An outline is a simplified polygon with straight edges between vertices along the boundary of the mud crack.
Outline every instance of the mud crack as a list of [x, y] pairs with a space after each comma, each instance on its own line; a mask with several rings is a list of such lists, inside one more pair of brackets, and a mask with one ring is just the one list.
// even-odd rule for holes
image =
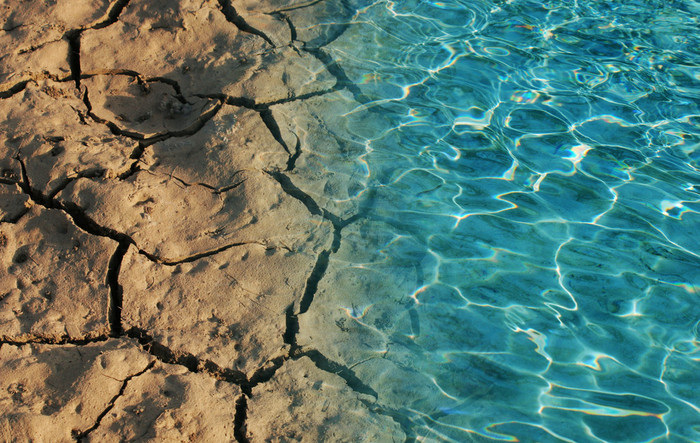
[[223, 105], [221, 101], [215, 101], [208, 109], [204, 110], [190, 126], [181, 130], [175, 131], [165, 131], [149, 136], [143, 134], [135, 131], [131, 131], [120, 127], [115, 123], [96, 115], [89, 99], [88, 89], [84, 87], [83, 100], [87, 110], [87, 116], [96, 122], [105, 125], [113, 134], [123, 136], [139, 142], [139, 146], [134, 151], [131, 156], [132, 159], [139, 159], [147, 147], [151, 145], [171, 138], [192, 136], [201, 130], [207, 122], [217, 114]]
[[151, 261], [168, 266], [175, 266], [180, 264], [193, 262], [197, 260], [215, 255], [221, 252], [225, 251], [234, 247], [250, 245], [258, 245], [264, 247], [267, 251], [277, 249], [259, 241], [250, 241], [246, 242], [239, 242], [228, 244], [212, 250], [206, 251], [189, 256], [173, 259], [166, 259], [147, 252], [139, 248], [139, 253], [145, 256]]
[[311, 359], [318, 368], [324, 371], [335, 374], [343, 378], [349, 387], [356, 392], [368, 395], [378, 399], [378, 393], [365, 384], [358, 378], [353, 370], [329, 359], [316, 349], [300, 351], [293, 356], [294, 360], [305, 356]]
[[371, 101], [369, 97], [365, 96], [360, 89], [348, 76], [340, 64], [327, 53], [319, 48], [312, 48], [304, 47], [303, 50], [312, 55], [323, 63], [328, 72], [335, 77], [338, 87], [346, 89], [352, 94], [354, 99], [361, 104], [365, 104]]
[[275, 47], [275, 45], [271, 39], [263, 32], [249, 25], [237, 12], [230, 0], [218, 0], [222, 12], [228, 21], [237, 27], [241, 31], [255, 35], [263, 39], [271, 46]]
[[104, 28], [113, 24], [118, 20], [118, 18], [126, 6], [129, 4], [130, 0], [115, 0], [110, 6], [108, 10], [104, 16], [95, 24], [90, 27], [90, 28], [95, 30]]
[[65, 33], [64, 36], [68, 43], [69, 48], [68, 55], [68, 62], [72, 78], [78, 88], [80, 87], [81, 73], [81, 42], [82, 32], [88, 29], [102, 29], [116, 22], [119, 16], [130, 0], [115, 0], [111, 5], [103, 18], [96, 23], [90, 26], [70, 30]]
[[258, 112], [264, 124], [274, 139], [276, 140], [289, 156], [285, 171], [290, 172], [296, 167], [296, 162], [302, 153], [301, 142], [298, 136], [294, 134], [296, 138], [294, 149], [290, 148], [282, 136], [279, 126], [271, 110], [272, 106], [311, 98], [325, 95], [334, 92], [343, 87], [338, 87], [337, 81], [333, 88], [303, 94], [263, 103], [258, 103], [253, 99], [245, 97], [238, 97], [228, 96], [224, 94], [211, 94], [207, 95], [199, 94], [195, 94], [196, 97], [213, 99], [218, 100], [227, 105], [242, 107]]
[[358, 213], [346, 219], [341, 218], [324, 208], [321, 208], [315, 200], [295, 185], [288, 176], [281, 171], [264, 171], [279, 183], [285, 193], [303, 203], [309, 212], [313, 215], [321, 216], [333, 225], [333, 239], [330, 248], [322, 251], [318, 256], [315, 264], [307, 280], [303, 295], [299, 303], [299, 312], [294, 312], [293, 304], [286, 309], [286, 330], [283, 336], [283, 340], [292, 347], [292, 353], [297, 349], [296, 335], [299, 329], [298, 316], [307, 312], [311, 305], [318, 289], [318, 285], [325, 275], [330, 261], [330, 256], [338, 251], [341, 245], [343, 228], [359, 219], [362, 215]]
[[246, 422], [247, 418], [247, 396], [244, 394], [237, 399], [235, 404], [234, 427], [234, 437], [238, 443], [249, 443], [249, 440], [247, 436], [247, 426]]
[[3, 99], [11, 97], [16, 94], [24, 90], [29, 82], [33, 80], [24, 80], [0, 90], [0, 99]]
[[[89, 234], [101, 237], [107, 237], [117, 242], [123, 250], [118, 248], [110, 261], [110, 265], [115, 271], [108, 279], [109, 286], [118, 285], [115, 278], [121, 265], [121, 261], [129, 245], [133, 245], [138, 249], [139, 253], [156, 263], [173, 266], [183, 263], [188, 263], [217, 254], [234, 247], [255, 244], [262, 246], [268, 249], [273, 249], [263, 241], [252, 241], [231, 243], [217, 248], [183, 257], [173, 258], [162, 257], [148, 252], [140, 248], [135, 240], [126, 234], [101, 225], [88, 216], [83, 209], [73, 202], [62, 202], [56, 199], [56, 195], [78, 176], [61, 183], [50, 195], [45, 195], [31, 186], [25, 163], [18, 155], [15, 159], [20, 163], [22, 180], [16, 183], [25, 194], [35, 203], [45, 208], [61, 210], [69, 216], [77, 227]], [[91, 175], [81, 175], [78, 177], [94, 177]]]
[[129, 382], [133, 379], [145, 373], [154, 367], [156, 361], [153, 360], [142, 370], [125, 378], [123, 381], [119, 391], [110, 401], [107, 406], [98, 416], [94, 424], [89, 428], [83, 431], [75, 430], [72, 431], [73, 438], [78, 442], [83, 442], [90, 433], [99, 427], [100, 423], [109, 412], [113, 409], [116, 402], [124, 393]]
[[174, 364], [182, 366], [186, 368], [191, 372], [196, 373], [203, 372], [217, 379], [241, 386], [246, 385], [248, 381], [244, 373], [232, 369], [222, 368], [213, 362], [206, 360], [203, 361], [192, 354], [185, 352], [176, 352], [156, 341], [146, 330], [137, 327], [133, 327], [125, 331], [125, 335], [136, 340], [142, 347], [145, 351], [163, 363]]
[[119, 337], [122, 333], [122, 322], [121, 318], [123, 301], [123, 290], [118, 280], [123, 260], [124, 257], [130, 245], [130, 242], [122, 241], [117, 247], [109, 262], [108, 267], [106, 282], [110, 290], [108, 317], [110, 328], [110, 337]]
[[71, 337], [67, 335], [59, 336], [44, 336], [33, 334], [29, 334], [19, 338], [15, 338], [4, 336], [0, 339], [0, 344], [4, 344], [14, 346], [21, 346], [29, 344], [56, 345], [64, 345], [69, 344], [79, 346], [107, 341], [110, 338], [104, 334], [79, 338]]

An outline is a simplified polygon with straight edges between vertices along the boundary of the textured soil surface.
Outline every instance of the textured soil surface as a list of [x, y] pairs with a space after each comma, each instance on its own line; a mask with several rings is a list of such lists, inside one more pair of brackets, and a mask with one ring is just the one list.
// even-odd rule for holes
[[359, 105], [362, 100], [324, 47], [343, 33], [342, 25], [315, 25], [312, 18], [329, 12], [327, 2], [316, 0], [70, 0], [34, 1], [6, 0], [0, 7], [0, 298], [0, 441], [349, 441], [404, 441], [405, 435], [390, 409], [379, 404], [376, 392], [337, 356], [328, 355], [314, 342], [314, 316], [326, 316], [322, 304], [313, 305], [317, 290], [331, 291], [330, 282], [319, 285], [329, 267], [329, 257], [341, 250], [343, 234], [357, 231], [362, 208], [350, 198], [352, 179], [319, 167], [327, 158], [341, 158], [348, 146], [322, 119], [325, 108]]

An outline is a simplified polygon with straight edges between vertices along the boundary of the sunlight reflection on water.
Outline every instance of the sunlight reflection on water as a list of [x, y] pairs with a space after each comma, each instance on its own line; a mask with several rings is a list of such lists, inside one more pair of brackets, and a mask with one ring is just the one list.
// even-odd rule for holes
[[325, 48], [370, 101], [340, 116], [362, 152], [358, 157], [368, 185], [354, 196], [367, 199], [369, 227], [344, 237], [341, 252], [331, 257], [329, 290], [317, 296], [325, 308], [341, 310], [343, 319], [319, 323], [336, 353], [379, 393], [380, 401], [399, 412], [418, 441], [700, 441], [700, 370], [698, 286], [700, 282], [699, 194], [700, 100], [700, 33], [697, 2], [545, 1], [409, 1], [362, 2], [345, 33]]

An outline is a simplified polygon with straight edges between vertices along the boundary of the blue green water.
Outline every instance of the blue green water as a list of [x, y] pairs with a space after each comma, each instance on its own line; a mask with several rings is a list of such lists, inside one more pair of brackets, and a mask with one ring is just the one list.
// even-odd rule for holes
[[358, 182], [352, 197], [363, 202], [370, 226], [345, 229], [342, 249], [331, 258], [328, 278], [355, 271], [368, 275], [363, 290], [321, 289], [314, 304], [343, 311], [347, 317], [326, 326], [336, 352], [400, 419], [410, 437], [419, 441], [628, 442], [700, 442], [700, 19], [700, 2], [689, 0], [648, 1], [400, 0], [336, 4], [321, 19], [330, 43], [324, 48], [356, 86], [354, 99], [362, 104], [336, 117], [354, 154], [339, 160]]

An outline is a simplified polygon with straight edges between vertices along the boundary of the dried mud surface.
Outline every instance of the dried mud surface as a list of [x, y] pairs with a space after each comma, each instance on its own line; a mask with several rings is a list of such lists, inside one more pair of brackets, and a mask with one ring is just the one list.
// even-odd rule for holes
[[316, 293], [329, 265], [329, 257], [340, 250], [344, 229], [361, 220], [362, 206], [349, 196], [355, 186], [350, 172], [320, 170], [323, 159], [348, 155], [349, 145], [323, 123], [324, 106], [354, 106], [363, 100], [323, 47], [343, 33], [342, 25], [313, 25], [313, 17], [333, 6], [323, 1], [239, 0], [60, 0], [45, 2], [6, 1], [0, 8], [0, 119], [0, 319], [0, 440], [14, 441], [403, 441], [406, 437], [390, 410], [378, 403], [377, 393], [337, 356], [325, 355], [308, 330], [301, 335], [299, 317], [311, 325]]

